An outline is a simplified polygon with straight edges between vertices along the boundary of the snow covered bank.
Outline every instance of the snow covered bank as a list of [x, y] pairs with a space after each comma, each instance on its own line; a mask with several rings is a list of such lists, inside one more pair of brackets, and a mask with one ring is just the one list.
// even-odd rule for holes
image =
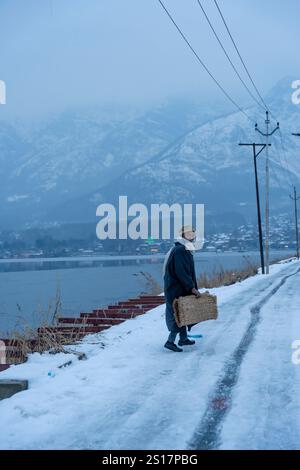
[[[204, 337], [198, 340], [195, 346], [185, 348], [184, 353], [176, 354], [162, 348], [167, 335], [164, 317], [164, 306], [160, 306], [143, 315], [127, 321], [98, 334], [88, 336], [75, 350], [85, 352], [87, 360], [79, 362], [75, 355], [55, 354], [33, 354], [27, 363], [13, 367], [1, 373], [0, 378], [29, 379], [30, 389], [0, 403], [0, 426], [2, 430], [0, 440], [0, 449], [178, 449], [187, 448], [195, 430], [198, 426], [209, 402], [209, 398], [228, 361], [238, 346], [251, 318], [250, 308], [277, 285], [283, 277], [295, 273], [300, 266], [299, 261], [294, 261], [273, 265], [269, 276], [258, 275], [237, 284], [209, 290], [218, 296], [219, 312], [218, 320], [199, 325], [193, 330], [203, 333]], [[271, 299], [264, 307], [268, 312], [259, 325], [257, 336], [251, 345], [241, 368], [241, 374], [233, 394], [233, 406], [224, 419], [221, 445], [227, 448], [258, 446], [257, 441], [248, 439], [249, 429], [254, 427], [258, 413], [265, 411], [259, 400], [270, 401], [271, 394], [266, 394], [266, 386], [271, 386], [264, 371], [274, 366], [274, 356], [268, 354], [276, 350], [276, 360], [286, 372], [284, 377], [289, 376], [291, 366], [283, 342], [277, 352], [276, 345], [282, 330], [296, 335], [294, 328], [299, 326], [297, 320], [290, 321], [286, 311], [272, 328], [276, 330], [276, 335], [269, 332], [273, 313], [279, 310]], [[299, 300], [294, 275], [285, 285], [284, 290], [291, 312], [296, 312]], [[262, 355], [262, 341], [265, 336], [269, 341], [266, 355]], [[273, 430], [264, 441], [257, 430], [256, 438], [266, 447]], [[259, 376], [255, 375], [258, 368], [251, 365], [264, 363]], [[72, 358], [72, 364], [64, 368], [58, 367]], [[245, 412], [245, 403], [250, 400], [252, 406]], [[276, 402], [282, 411], [283, 401]], [[294, 401], [291, 413], [297, 412]], [[243, 428], [238, 427], [242, 415]], [[250, 382], [248, 370], [253, 371]], [[299, 425], [300, 415], [299, 408], [297, 413]], [[260, 388], [260, 383], [265, 383], [264, 388]]]

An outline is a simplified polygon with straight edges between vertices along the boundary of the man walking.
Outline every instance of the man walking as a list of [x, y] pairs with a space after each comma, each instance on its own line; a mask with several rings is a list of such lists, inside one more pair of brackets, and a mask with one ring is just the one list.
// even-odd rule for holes
[[175, 338], [179, 332], [179, 340], [178, 345], [182, 346], [195, 344], [195, 341], [188, 339], [186, 326], [178, 327], [175, 320], [172, 304], [175, 298], [193, 294], [199, 297], [200, 295], [197, 284], [195, 270], [193, 254], [195, 250], [194, 242], [196, 238], [195, 230], [190, 226], [183, 226], [180, 230], [179, 236], [176, 241], [174, 246], [167, 254], [164, 263], [163, 271], [164, 275], [164, 291], [166, 299], [166, 321], [167, 327], [170, 333], [167, 341], [164, 346], [168, 349], [178, 353], [184, 351], [175, 344]]

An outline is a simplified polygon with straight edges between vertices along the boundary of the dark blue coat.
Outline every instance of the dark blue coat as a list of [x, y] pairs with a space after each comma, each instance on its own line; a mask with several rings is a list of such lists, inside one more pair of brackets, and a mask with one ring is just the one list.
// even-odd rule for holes
[[188, 250], [180, 242], [176, 242], [167, 262], [164, 278], [164, 290], [166, 301], [172, 304], [174, 299], [182, 296], [191, 295], [192, 288], [198, 289], [195, 272], [194, 259], [192, 253]]

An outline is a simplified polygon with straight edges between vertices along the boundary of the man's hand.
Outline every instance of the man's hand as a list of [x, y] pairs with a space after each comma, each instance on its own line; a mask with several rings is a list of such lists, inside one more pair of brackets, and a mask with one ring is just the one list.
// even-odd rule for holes
[[192, 294], [194, 294], [197, 298], [201, 297], [201, 295], [197, 289], [193, 288], [192, 290]]

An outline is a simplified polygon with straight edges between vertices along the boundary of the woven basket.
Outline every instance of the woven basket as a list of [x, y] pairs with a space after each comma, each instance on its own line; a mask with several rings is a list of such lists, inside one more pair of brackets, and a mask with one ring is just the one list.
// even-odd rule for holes
[[174, 300], [173, 305], [174, 316], [178, 327], [180, 327], [205, 321], [210, 320], [217, 319], [218, 312], [217, 311], [217, 300], [216, 296], [212, 295], [207, 291], [202, 294], [198, 298], [194, 295], [184, 296]]

